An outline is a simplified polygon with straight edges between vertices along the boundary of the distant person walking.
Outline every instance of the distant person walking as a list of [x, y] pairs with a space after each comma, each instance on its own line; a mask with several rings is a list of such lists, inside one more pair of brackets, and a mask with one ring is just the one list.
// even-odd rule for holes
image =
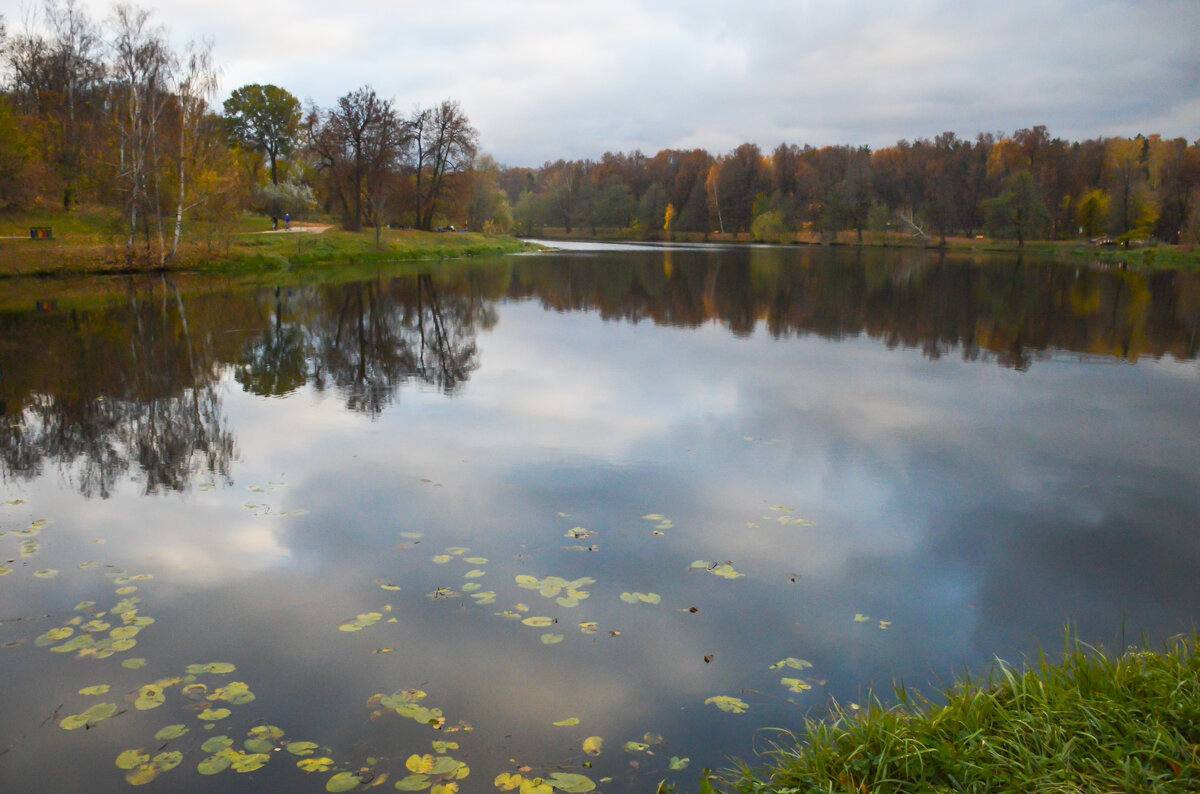
[[285, 225], [285, 230], [290, 230], [290, 213], [285, 213], [284, 219]]
[[278, 217], [273, 215], [272, 215], [271, 219], [272, 225], [272, 230], [278, 230]]

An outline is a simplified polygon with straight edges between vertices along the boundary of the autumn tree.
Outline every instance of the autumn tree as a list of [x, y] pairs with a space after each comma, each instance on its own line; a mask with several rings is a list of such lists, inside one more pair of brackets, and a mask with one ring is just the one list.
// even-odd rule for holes
[[436, 107], [416, 110], [408, 123], [408, 132], [412, 142], [416, 205], [416, 227], [431, 231], [439, 203], [444, 198], [448, 176], [469, 170], [476, 152], [478, 135], [457, 101], [446, 100]]
[[276, 85], [249, 84], [234, 90], [223, 106], [231, 137], [241, 146], [264, 154], [268, 159], [272, 184], [279, 185], [277, 162], [281, 158], [290, 156], [299, 138], [301, 119], [301, 106], [299, 100], [286, 90]]
[[384, 201], [409, 141], [408, 131], [401, 123], [390, 101], [381, 99], [370, 86], [365, 86], [338, 99], [334, 108], [326, 111], [314, 107], [309, 113], [306, 132], [308, 147], [317, 159], [317, 167], [327, 175], [331, 191], [341, 210], [344, 229], [359, 231], [369, 211], [378, 236]]
[[1022, 170], [1005, 180], [999, 196], [986, 202], [986, 216], [985, 227], [992, 236], [1017, 239], [1019, 246], [1023, 246], [1024, 241], [1034, 237], [1043, 231], [1048, 220], [1047, 213], [1032, 176], [1028, 170]]

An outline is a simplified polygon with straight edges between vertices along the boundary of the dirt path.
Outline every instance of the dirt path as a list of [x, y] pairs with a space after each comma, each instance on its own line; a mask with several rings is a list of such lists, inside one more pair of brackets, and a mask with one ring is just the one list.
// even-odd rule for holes
[[305, 225], [293, 224], [290, 229], [286, 229], [282, 228], [274, 230], [267, 230], [259, 232], [254, 232], [254, 234], [280, 234], [301, 233], [320, 234], [333, 227], [330, 225], [308, 224]]

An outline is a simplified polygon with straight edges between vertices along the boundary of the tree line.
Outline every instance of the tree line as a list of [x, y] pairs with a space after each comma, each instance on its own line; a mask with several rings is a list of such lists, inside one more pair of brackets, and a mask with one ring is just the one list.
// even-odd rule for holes
[[782, 143], [769, 153], [748, 142], [725, 154], [713, 155], [702, 149], [661, 151], [649, 158], [640, 152], [604, 154], [599, 160], [561, 160], [535, 168], [503, 169], [502, 179], [518, 230], [531, 233], [543, 226], [598, 233], [603, 229], [630, 228], [658, 238], [675, 232], [749, 234], [758, 240], [783, 240], [800, 231], [827, 238], [844, 231], [855, 231], [860, 242], [864, 231], [900, 231], [942, 242], [951, 235], [1056, 240], [1110, 236], [1123, 240], [1154, 238], [1171, 244], [1200, 239], [1200, 142], [1149, 136], [1098, 138], [1075, 143], [1051, 135], [1043, 125], [1012, 133], [982, 133], [968, 141], [951, 132], [875, 150], [847, 145], [816, 147]]
[[768, 153], [748, 142], [723, 155], [700, 149], [605, 154], [598, 160], [558, 160], [536, 168], [503, 166], [480, 151], [479, 137], [459, 103], [450, 100], [405, 114], [368, 85], [348, 92], [327, 108], [301, 101], [283, 87], [267, 84], [244, 84], [217, 107], [217, 72], [210, 40], [174, 48], [149, 11], [118, 4], [104, 21], [92, 20], [75, 0], [45, 0], [38, 30], [7, 31], [0, 16], [0, 212], [98, 205], [119, 210], [126, 253], [162, 262], [174, 255], [186, 233], [206, 234], [247, 209], [276, 217], [319, 212], [334, 216], [349, 230], [405, 225], [425, 230], [452, 224], [480, 231], [536, 233], [548, 227], [592, 235], [611, 232], [642, 237], [748, 235], [758, 240], [785, 241], [800, 233], [827, 240], [845, 232], [898, 232], [943, 242], [950, 236], [988, 235], [1016, 239], [1152, 239], [1172, 243], [1200, 241], [1200, 142], [1141, 135], [1072, 141], [1052, 136], [1044, 126], [961, 139], [953, 132], [883, 148], [781, 144]]

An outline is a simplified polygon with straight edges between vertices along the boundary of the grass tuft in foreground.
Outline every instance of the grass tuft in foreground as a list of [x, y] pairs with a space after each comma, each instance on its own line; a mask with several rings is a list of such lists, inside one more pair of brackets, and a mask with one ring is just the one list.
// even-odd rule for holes
[[830, 722], [809, 722], [803, 744], [770, 751], [771, 769], [755, 771], [745, 766], [734, 775], [736, 791], [757, 794], [789, 794], [808, 792], [1200, 792], [1200, 636], [1174, 641], [1164, 653], [1131, 652], [1115, 659], [1078, 642], [1071, 642], [1061, 662], [1053, 663], [1043, 654], [1019, 673], [1003, 663], [985, 680], [968, 680], [951, 687], [942, 706], [898, 688], [898, 706], [885, 709], [877, 702], [857, 714], [836, 709]]

